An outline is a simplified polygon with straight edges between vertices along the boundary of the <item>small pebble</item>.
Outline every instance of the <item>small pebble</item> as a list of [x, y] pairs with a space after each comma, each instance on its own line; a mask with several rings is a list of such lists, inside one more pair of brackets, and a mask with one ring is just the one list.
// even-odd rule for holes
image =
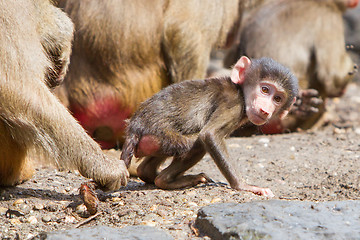
[[186, 191], [186, 195], [189, 196], [195, 196], [197, 194], [196, 191]]
[[211, 203], [211, 200], [209, 199], [205, 198], [203, 199], [202, 200], [202, 205], [207, 205]]
[[123, 200], [121, 200], [123, 199], [119, 197], [115, 197], [110, 200], [112, 201], [114, 205], [124, 206], [125, 204]]
[[75, 217], [71, 216], [67, 216], [64, 218], [64, 222], [67, 223], [74, 223], [76, 221]]
[[51, 221], [52, 218], [50, 217], [52, 216], [46, 215], [42, 217], [42, 221], [46, 223]]
[[0, 208], [0, 216], [5, 215], [8, 209], [9, 208], [1, 207]]
[[35, 210], [40, 210], [44, 209], [44, 205], [40, 203], [36, 203], [33, 208]]
[[13, 206], [20, 205], [20, 204], [24, 204], [25, 203], [24, 199], [18, 199], [14, 201]]
[[183, 217], [185, 215], [192, 216], [194, 213], [194, 211], [188, 210], [184, 210], [182, 213]]
[[149, 210], [152, 211], [158, 210], [157, 209], [158, 206], [156, 205], [152, 205]]
[[15, 218], [11, 219], [10, 218], [10, 223], [14, 225], [20, 225], [21, 223], [21, 221], [19, 219]]
[[114, 197], [110, 199], [112, 200], [110, 201], [115, 202], [123, 202], [122, 198], [120, 197]]
[[189, 202], [188, 201], [187, 206], [192, 207], [196, 207], [199, 205], [197, 203], [193, 202]]
[[35, 224], [39, 222], [38, 221], [36, 217], [34, 216], [30, 216], [27, 220], [27, 222], [31, 224]]
[[143, 225], [154, 227], [157, 225], [157, 222], [151, 221], [145, 221], [140, 224]]
[[25, 239], [34, 239], [35, 235], [30, 233], [28, 234], [27, 235]]
[[355, 131], [356, 134], [360, 135], [360, 128], [356, 128]]
[[346, 130], [345, 129], [335, 128], [334, 127], [333, 133], [337, 134], [341, 134], [346, 132]]
[[265, 166], [261, 163], [259, 163], [257, 164], [259, 168], [265, 168]]
[[77, 206], [75, 212], [80, 215], [85, 214], [85, 213], [87, 209], [85, 205], [83, 204], [81, 204]]
[[211, 200], [211, 203], [215, 203], [220, 202], [223, 200], [220, 198], [215, 198]]
[[257, 141], [260, 143], [267, 144], [270, 142], [270, 139], [268, 138], [261, 138]]

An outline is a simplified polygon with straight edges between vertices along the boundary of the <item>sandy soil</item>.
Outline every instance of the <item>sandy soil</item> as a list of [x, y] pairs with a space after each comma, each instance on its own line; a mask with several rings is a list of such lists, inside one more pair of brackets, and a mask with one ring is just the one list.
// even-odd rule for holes
[[[190, 171], [194, 173], [205, 172], [216, 182], [191, 188], [172, 191], [166, 191], [158, 189], [152, 185], [147, 185], [133, 177], [127, 187], [115, 192], [106, 193], [98, 191], [100, 202], [100, 214], [94, 219], [79, 226], [87, 217], [78, 195], [78, 188], [85, 179], [75, 172], [62, 172], [49, 168], [38, 168], [33, 179], [14, 188], [0, 189], [0, 233], [2, 238], [28, 239], [43, 231], [50, 231], [102, 224], [119, 228], [130, 225], [150, 225], [167, 232], [177, 239], [203, 239], [207, 237], [197, 237], [192, 224], [200, 207], [217, 202], [235, 202], [239, 203], [263, 199], [250, 193], [234, 191], [229, 187], [210, 157], [206, 157]], [[248, 138], [230, 138], [227, 142], [232, 161], [240, 175], [249, 183], [265, 187], [270, 187], [278, 199], [313, 201], [323, 201], [351, 199], [360, 200], [360, 178], [359, 174], [360, 164], [360, 85], [354, 83], [349, 86], [345, 96], [328, 102], [328, 113], [329, 123], [318, 130], [279, 135], [263, 136], [256, 136]]]

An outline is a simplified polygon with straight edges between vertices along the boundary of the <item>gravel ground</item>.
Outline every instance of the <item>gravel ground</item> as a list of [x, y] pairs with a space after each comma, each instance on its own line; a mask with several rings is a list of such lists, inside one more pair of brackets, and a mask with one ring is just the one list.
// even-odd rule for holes
[[[208, 237], [198, 237], [193, 225], [198, 209], [211, 203], [226, 202], [240, 203], [263, 199], [250, 193], [234, 191], [229, 187], [210, 157], [206, 156], [201, 162], [190, 171], [194, 173], [206, 172], [216, 183], [200, 185], [192, 188], [168, 191], [158, 189], [152, 185], [146, 185], [138, 178], [131, 178], [129, 184], [119, 191], [107, 192], [97, 191], [100, 201], [99, 208], [100, 214], [93, 220], [84, 222], [88, 217], [78, 195], [78, 187], [86, 180], [75, 171], [61, 172], [48, 167], [39, 168], [31, 180], [13, 188], [0, 188], [0, 231], [2, 239], [29, 239], [44, 231], [53, 231], [85, 226], [104, 225], [120, 228], [131, 225], [149, 225], [166, 231], [176, 239], [204, 239]], [[360, 183], [359, 171], [360, 165], [360, 84], [351, 83], [344, 97], [327, 102], [329, 124], [318, 130], [279, 135], [263, 136], [256, 136], [248, 138], [231, 138], [226, 141], [233, 164], [237, 167], [238, 173], [249, 183], [265, 187], [270, 187], [276, 196], [275, 199], [314, 201], [347, 200], [360, 200]]]

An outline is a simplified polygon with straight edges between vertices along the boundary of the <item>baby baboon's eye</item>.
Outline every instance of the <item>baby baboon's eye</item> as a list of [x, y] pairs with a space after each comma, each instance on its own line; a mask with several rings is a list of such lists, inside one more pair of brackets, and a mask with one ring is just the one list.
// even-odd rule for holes
[[282, 100], [283, 99], [279, 96], [275, 96], [274, 98], [275, 102], [280, 103]]
[[262, 86], [261, 91], [264, 93], [269, 93], [269, 88], [265, 86]]

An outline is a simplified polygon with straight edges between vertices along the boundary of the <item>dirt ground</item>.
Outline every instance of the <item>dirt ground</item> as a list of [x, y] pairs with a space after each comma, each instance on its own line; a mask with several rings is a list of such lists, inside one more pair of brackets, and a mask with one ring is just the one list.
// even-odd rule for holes
[[[99, 190], [100, 214], [94, 219], [88, 222], [83, 222], [87, 216], [78, 194], [78, 188], [85, 179], [75, 172], [62, 172], [49, 168], [38, 168], [33, 179], [16, 187], [0, 189], [0, 231], [2, 239], [29, 239], [43, 231], [52, 231], [86, 226], [105, 225], [119, 228], [131, 225], [149, 225], [166, 231], [176, 239], [206, 239], [206, 237], [197, 237], [193, 225], [198, 209], [211, 203], [224, 202], [235, 202], [240, 203], [263, 199], [250, 193], [234, 191], [229, 187], [210, 157], [206, 157], [190, 171], [194, 173], [205, 172], [216, 182], [191, 188], [172, 191], [166, 191], [158, 189], [152, 185], [147, 185], [133, 177], [127, 186], [118, 191], [105, 193]], [[249, 183], [265, 187], [270, 187], [278, 199], [293, 200], [316, 201], [344, 200], [348, 199], [359, 200], [360, 175], [359, 177], [360, 161], [360, 84], [351, 83], [348, 88], [345, 96], [328, 102], [328, 124], [318, 130], [279, 135], [263, 136], [256, 136], [248, 138], [231, 138], [226, 141], [233, 163], [242, 177]]]

